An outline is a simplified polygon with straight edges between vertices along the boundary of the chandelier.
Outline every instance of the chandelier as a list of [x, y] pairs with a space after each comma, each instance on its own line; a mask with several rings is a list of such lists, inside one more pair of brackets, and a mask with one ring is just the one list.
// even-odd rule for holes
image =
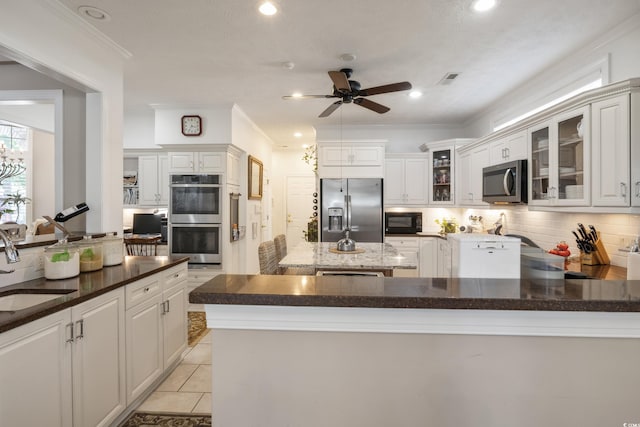
[[0, 186], [4, 180], [17, 176], [23, 173], [26, 169], [22, 152], [16, 152], [12, 149], [7, 149], [3, 143], [0, 143]]

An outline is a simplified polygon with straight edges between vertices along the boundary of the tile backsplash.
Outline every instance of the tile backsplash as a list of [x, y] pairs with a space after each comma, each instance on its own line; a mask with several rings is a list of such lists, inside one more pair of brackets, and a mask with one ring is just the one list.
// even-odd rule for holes
[[482, 216], [482, 221], [485, 229], [491, 229], [502, 215], [502, 234], [515, 234], [524, 235], [544, 249], [551, 249], [560, 241], [565, 240], [569, 245], [572, 256], [579, 254], [572, 231], [577, 229], [577, 223], [581, 223], [586, 226], [593, 225], [598, 231], [613, 265], [627, 267], [627, 253], [619, 250], [630, 245], [636, 237], [640, 236], [640, 215], [622, 214], [573, 213], [529, 211], [527, 206], [511, 206], [502, 208], [481, 209], [443, 208], [424, 208], [420, 209], [410, 208], [388, 209], [406, 211], [423, 211], [423, 232], [439, 232], [439, 227], [434, 220], [445, 218], [455, 218], [459, 225], [469, 224], [469, 215]]

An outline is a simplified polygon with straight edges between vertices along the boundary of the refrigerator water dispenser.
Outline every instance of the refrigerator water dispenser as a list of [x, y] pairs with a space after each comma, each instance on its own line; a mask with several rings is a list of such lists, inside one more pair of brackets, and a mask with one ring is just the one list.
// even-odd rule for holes
[[329, 223], [328, 226], [329, 231], [337, 232], [341, 232], [343, 229], [343, 208], [332, 207], [334, 208], [328, 208]]

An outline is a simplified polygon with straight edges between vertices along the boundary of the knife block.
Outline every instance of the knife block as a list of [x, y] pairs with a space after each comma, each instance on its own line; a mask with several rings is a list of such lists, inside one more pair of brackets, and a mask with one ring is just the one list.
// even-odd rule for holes
[[598, 238], [594, 245], [596, 250], [588, 254], [581, 252], [581, 264], [586, 265], [606, 265], [610, 264], [610, 259], [602, 242], [600, 238], [598, 232]]

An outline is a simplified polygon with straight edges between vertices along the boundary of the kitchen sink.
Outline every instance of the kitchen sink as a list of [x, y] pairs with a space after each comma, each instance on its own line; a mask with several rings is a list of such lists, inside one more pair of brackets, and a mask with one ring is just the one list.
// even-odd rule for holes
[[28, 308], [60, 297], [68, 293], [74, 292], [76, 290], [60, 290], [64, 292], [42, 293], [13, 293], [6, 295], [0, 297], [0, 311], [16, 311]]

